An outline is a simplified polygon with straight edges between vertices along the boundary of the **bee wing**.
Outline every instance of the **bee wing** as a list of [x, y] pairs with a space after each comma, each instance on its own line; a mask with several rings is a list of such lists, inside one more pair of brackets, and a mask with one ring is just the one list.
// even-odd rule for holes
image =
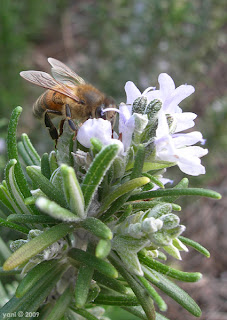
[[27, 71], [24, 71], [20, 72], [20, 76], [24, 78], [26, 80], [32, 83], [45, 88], [56, 91], [71, 98], [76, 101], [80, 101], [79, 99], [70, 88], [59, 82], [55, 80], [52, 76], [47, 73], [39, 71], [36, 71], [31, 70]]
[[62, 83], [70, 86], [74, 86], [80, 84], [85, 84], [85, 82], [83, 78], [82, 78], [73, 71], [67, 66], [63, 63], [56, 59], [52, 58], [48, 58], [48, 62], [51, 64], [52, 68], [51, 72], [52, 72], [53, 77], [57, 80]]

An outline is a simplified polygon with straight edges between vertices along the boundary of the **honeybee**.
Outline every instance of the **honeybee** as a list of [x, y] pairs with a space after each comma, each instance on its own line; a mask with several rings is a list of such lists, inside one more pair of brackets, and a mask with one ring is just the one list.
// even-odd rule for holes
[[[33, 106], [33, 113], [36, 118], [43, 119], [46, 126], [52, 139], [55, 140], [55, 147], [57, 144], [58, 138], [63, 132], [63, 126], [66, 119], [70, 127], [75, 133], [76, 136], [78, 128], [72, 119], [78, 120], [81, 124], [89, 118], [102, 118], [110, 121], [113, 128], [116, 112], [113, 110], [117, 108], [114, 100], [112, 97], [108, 97], [93, 86], [87, 83], [78, 75], [63, 63], [53, 58], [47, 58], [52, 68], [51, 70], [53, 77], [49, 74], [44, 72], [31, 70], [20, 72], [20, 76], [26, 80], [47, 89], [36, 101]], [[51, 119], [57, 116], [61, 117], [60, 128], [59, 133]]]

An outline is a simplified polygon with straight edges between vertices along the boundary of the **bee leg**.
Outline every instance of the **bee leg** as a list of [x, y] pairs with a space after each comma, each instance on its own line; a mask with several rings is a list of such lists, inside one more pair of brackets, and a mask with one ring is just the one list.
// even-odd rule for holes
[[63, 133], [63, 128], [65, 120], [66, 119], [62, 119], [60, 122], [59, 134], [59, 138]]
[[57, 144], [57, 142], [59, 137], [58, 132], [56, 128], [52, 122], [47, 112], [45, 114], [44, 121], [46, 126], [49, 130], [49, 133], [52, 139], [55, 140], [55, 148]]
[[78, 131], [76, 126], [74, 122], [72, 121], [74, 120], [68, 119], [68, 123], [70, 127], [74, 132], [74, 136], [73, 139], [74, 141], [77, 135], [77, 131]]
[[66, 113], [66, 117], [68, 121], [68, 123], [70, 127], [75, 133], [73, 140], [75, 140], [77, 134], [77, 130], [78, 131], [76, 126], [71, 117], [71, 113], [70, 108], [68, 104], [65, 105]]

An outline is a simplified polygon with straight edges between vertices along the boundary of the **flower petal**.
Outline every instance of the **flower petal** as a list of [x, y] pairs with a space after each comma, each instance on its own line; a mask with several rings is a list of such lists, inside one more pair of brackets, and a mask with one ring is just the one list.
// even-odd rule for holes
[[203, 140], [202, 134], [200, 132], [196, 131], [188, 133], [184, 134], [184, 133], [175, 134], [172, 136], [174, 140], [174, 144], [176, 148], [184, 147], [185, 146], [189, 146], [194, 144], [198, 142]]
[[141, 92], [139, 90], [132, 81], [127, 81], [129, 82], [126, 82], [125, 86], [125, 90], [127, 98], [126, 104], [133, 104], [134, 100], [141, 96]]
[[100, 118], [98, 119], [89, 119], [83, 123], [83, 124], [78, 131], [77, 135], [77, 139], [81, 144], [87, 148], [91, 148], [91, 144], [90, 139], [92, 138], [96, 138], [100, 140], [104, 145], [107, 145], [111, 139], [112, 134], [112, 130], [110, 121]]
[[195, 124], [193, 120], [198, 116], [194, 113], [190, 112], [185, 112], [183, 113], [176, 113], [172, 114], [172, 115], [176, 121], [177, 122], [177, 126], [176, 127], [175, 132], [179, 132], [190, 128], [194, 126]]
[[173, 79], [166, 73], [161, 73], [158, 78], [159, 86], [160, 84], [160, 90], [162, 93], [162, 98], [163, 100], [167, 98], [167, 97], [171, 95], [171, 94], [175, 89], [175, 85]]
[[164, 109], [166, 113], [173, 113], [177, 105], [183, 100], [192, 94], [195, 90], [193, 86], [189, 85], [181, 85], [173, 91], [173, 92], [165, 101], [163, 105], [163, 109]]
[[200, 175], [201, 174], [205, 174], [206, 171], [204, 166], [200, 164], [196, 165], [190, 165], [179, 162], [178, 165], [181, 171], [189, 175], [196, 176]]

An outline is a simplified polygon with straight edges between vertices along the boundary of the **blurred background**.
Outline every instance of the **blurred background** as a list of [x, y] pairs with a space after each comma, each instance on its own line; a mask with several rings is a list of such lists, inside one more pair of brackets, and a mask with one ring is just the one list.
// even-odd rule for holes
[[[203, 257], [192, 250], [183, 256], [183, 262], [171, 261], [178, 268], [187, 271], [201, 271], [204, 275], [203, 279], [196, 284], [181, 285], [198, 303], [203, 311], [202, 320], [227, 320], [227, 232], [226, 199], [227, 187], [226, 183], [227, 173], [226, 159], [227, 153], [227, 102], [226, 77], [227, 43], [226, 33], [227, 29], [226, 0], [199, 0], [195, 1], [177, 0], [120, 0], [104, 1], [80, 0], [76, 1], [64, 0], [19, 1], [0, 0], [0, 175], [2, 180], [4, 165], [7, 160], [5, 142], [8, 122], [12, 109], [19, 104], [23, 107], [23, 111], [18, 134], [27, 133], [40, 154], [53, 150], [53, 144], [44, 126], [32, 117], [32, 104], [44, 90], [23, 80], [19, 75], [19, 71], [31, 69], [50, 72], [47, 57], [54, 57], [64, 62], [85, 79], [109, 95], [113, 96], [118, 103], [125, 100], [124, 86], [126, 81], [132, 80], [141, 91], [150, 86], [156, 86], [158, 75], [162, 72], [166, 72], [174, 79], [176, 86], [186, 83], [191, 84], [196, 88], [195, 93], [181, 104], [185, 111], [195, 112], [198, 116], [195, 129], [203, 133], [209, 153], [202, 161], [207, 171], [206, 175], [190, 179], [190, 186], [211, 188], [223, 194], [223, 199], [217, 202], [205, 199], [192, 199], [183, 203], [183, 210], [180, 214], [181, 220], [187, 227], [185, 235], [206, 246], [211, 253], [211, 259]], [[167, 317], [176, 320], [184, 318], [188, 320], [195, 319], [175, 303], [166, 298], [169, 305]], [[134, 317], [111, 307], [108, 311], [114, 319], [134, 319]], [[182, 177], [179, 170], [169, 170], [169, 178], [174, 178], [176, 184]], [[7, 231], [1, 227], [1, 232], [7, 238]]]

